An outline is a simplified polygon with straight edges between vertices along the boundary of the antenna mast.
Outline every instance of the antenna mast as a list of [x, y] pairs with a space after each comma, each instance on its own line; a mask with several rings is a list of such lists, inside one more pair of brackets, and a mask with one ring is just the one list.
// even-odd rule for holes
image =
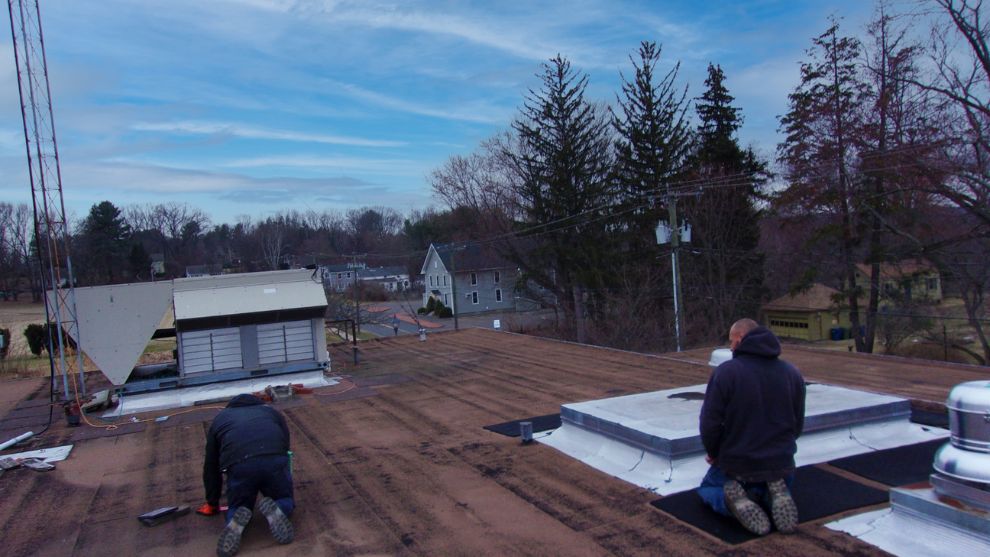
[[[69, 246], [69, 232], [66, 220], [48, 72], [38, 0], [8, 0], [11, 28], [27, 158], [34, 213], [35, 245], [42, 271], [41, 276], [47, 323], [56, 325], [57, 335], [49, 329], [48, 348], [54, 388], [54, 376], [61, 374], [65, 401], [70, 399], [68, 380], [71, 376], [72, 357], [66, 358], [66, 339], [60, 332], [64, 331], [77, 342], [76, 355], [79, 378], [78, 391], [85, 393], [81, 345], [74, 293], [74, 281]], [[58, 360], [53, 356], [57, 346]]]

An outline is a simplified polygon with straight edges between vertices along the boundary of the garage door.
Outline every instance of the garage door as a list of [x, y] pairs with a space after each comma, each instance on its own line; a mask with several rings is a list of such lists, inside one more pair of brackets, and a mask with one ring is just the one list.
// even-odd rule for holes
[[311, 321], [307, 320], [261, 325], [257, 326], [259, 361], [261, 365], [314, 359], [312, 327]]
[[202, 373], [242, 367], [242, 360], [239, 328], [213, 329], [180, 333], [180, 343], [182, 354], [182, 374]]

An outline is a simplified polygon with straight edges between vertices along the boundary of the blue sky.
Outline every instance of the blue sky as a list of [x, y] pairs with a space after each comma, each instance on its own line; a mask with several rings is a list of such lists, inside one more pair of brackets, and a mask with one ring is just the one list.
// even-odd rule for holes
[[[726, 2], [601, 0], [454, 2], [293, 0], [99, 0], [41, 0], [67, 210], [76, 218], [84, 217], [91, 205], [107, 199], [119, 205], [182, 201], [208, 212], [214, 223], [233, 222], [241, 214], [257, 219], [281, 210], [340, 210], [383, 204], [404, 213], [438, 204], [431, 196], [428, 174], [453, 155], [471, 153], [482, 140], [508, 128], [528, 88], [539, 88], [540, 64], [559, 52], [590, 77], [589, 98], [614, 105], [620, 72], [631, 73], [629, 58], [643, 39], [663, 44], [664, 69], [681, 62], [680, 84], [689, 86], [689, 96], [701, 95], [708, 62], [722, 64], [728, 85], [746, 119], [740, 138], [766, 155], [774, 153], [778, 115], [786, 110], [786, 96], [798, 82], [798, 68], [811, 39], [826, 29], [829, 14], [841, 15], [847, 32], [858, 34], [873, 12], [872, 1], [739, 0]], [[31, 203], [10, 36], [0, 42], [0, 200]]]

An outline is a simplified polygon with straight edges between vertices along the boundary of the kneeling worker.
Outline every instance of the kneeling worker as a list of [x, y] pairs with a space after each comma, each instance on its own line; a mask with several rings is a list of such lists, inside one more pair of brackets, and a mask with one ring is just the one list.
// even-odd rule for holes
[[773, 333], [750, 319], [742, 319], [733, 324], [729, 335], [733, 358], [717, 367], [710, 376], [700, 417], [700, 432], [710, 468], [697, 491], [705, 503], [721, 514], [734, 516], [746, 529], [758, 535], [766, 535], [772, 526], [764, 508], [769, 508], [775, 526], [782, 533], [792, 533], [797, 526], [798, 512], [789, 490], [795, 468], [796, 441], [803, 429], [806, 391], [804, 380], [795, 367], [779, 358], [781, 345]]
[[219, 510], [219, 501], [222, 483], [222, 471], [226, 472], [227, 523], [218, 541], [217, 554], [222, 557], [234, 555], [239, 548], [242, 532], [250, 520], [258, 492], [262, 495], [258, 508], [268, 521], [273, 537], [281, 544], [291, 543], [294, 529], [288, 518], [295, 507], [289, 457], [289, 432], [282, 414], [251, 394], [236, 395], [215, 418], [207, 434], [203, 475], [207, 502], [197, 511], [203, 514], [216, 514]]

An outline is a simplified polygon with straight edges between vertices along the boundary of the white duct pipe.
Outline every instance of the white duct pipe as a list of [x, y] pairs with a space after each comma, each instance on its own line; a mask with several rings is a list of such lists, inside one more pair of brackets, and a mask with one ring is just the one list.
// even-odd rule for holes
[[29, 431], [25, 433], [7, 441], [1, 444], [0, 445], [0, 450], [3, 450], [9, 447], [27, 439], [34, 435], [34, 431]]

